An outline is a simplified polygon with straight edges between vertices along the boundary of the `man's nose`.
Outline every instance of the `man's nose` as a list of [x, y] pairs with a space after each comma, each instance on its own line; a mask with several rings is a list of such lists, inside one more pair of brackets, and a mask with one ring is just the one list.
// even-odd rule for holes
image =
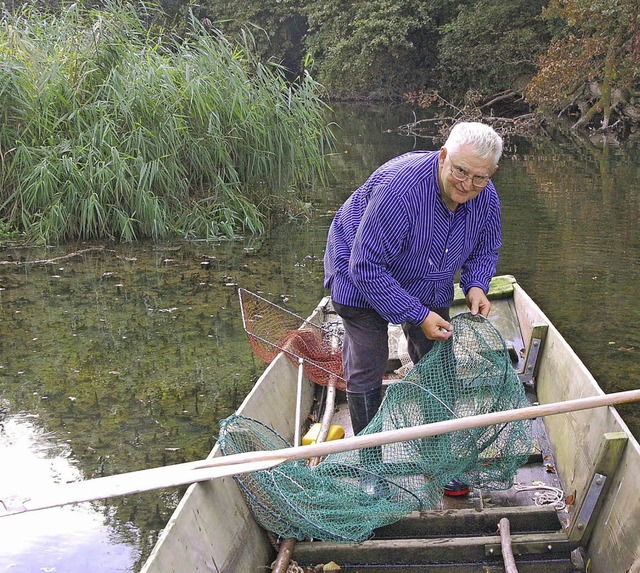
[[461, 182], [461, 184], [466, 191], [468, 191], [472, 190], [473, 186], [473, 181], [471, 177], [469, 177], [469, 178]]

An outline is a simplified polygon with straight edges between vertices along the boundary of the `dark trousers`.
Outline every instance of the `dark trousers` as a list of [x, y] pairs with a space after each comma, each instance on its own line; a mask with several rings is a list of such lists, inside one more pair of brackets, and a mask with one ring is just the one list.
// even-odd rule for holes
[[[348, 306], [333, 302], [334, 308], [343, 321], [345, 331], [342, 352], [343, 367], [347, 384], [347, 391], [353, 393], [365, 393], [381, 387], [388, 361], [388, 322], [374, 310]], [[427, 339], [419, 325], [404, 323], [402, 327], [408, 342], [408, 351], [411, 359], [415, 364], [432, 348], [434, 341]], [[449, 309], [432, 309], [445, 319], [449, 321]]]

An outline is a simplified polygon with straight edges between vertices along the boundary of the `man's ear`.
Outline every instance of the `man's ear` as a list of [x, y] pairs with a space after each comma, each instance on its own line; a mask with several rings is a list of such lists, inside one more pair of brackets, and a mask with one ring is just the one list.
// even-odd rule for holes
[[440, 162], [444, 161], [447, 155], [447, 150], [445, 147], [441, 147], [439, 153], [439, 158]]

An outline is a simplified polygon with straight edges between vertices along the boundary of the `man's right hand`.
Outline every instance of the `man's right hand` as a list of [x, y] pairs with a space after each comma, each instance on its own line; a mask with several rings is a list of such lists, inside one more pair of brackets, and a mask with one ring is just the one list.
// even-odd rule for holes
[[425, 320], [420, 325], [423, 332], [428, 339], [433, 340], [446, 340], [452, 336], [452, 325], [435, 312], [430, 311]]

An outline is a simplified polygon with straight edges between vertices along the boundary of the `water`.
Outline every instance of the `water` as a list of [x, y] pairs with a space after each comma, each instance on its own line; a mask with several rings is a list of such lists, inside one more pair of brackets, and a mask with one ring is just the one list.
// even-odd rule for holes
[[[305, 317], [322, 295], [322, 257], [326, 233], [336, 207], [382, 162], [414, 147], [433, 148], [432, 140], [413, 140], [387, 131], [414, 118], [407, 109], [341, 107], [334, 115], [341, 128], [333, 162], [335, 182], [310, 199], [317, 208], [312, 219], [294, 218], [275, 228], [270, 237], [212, 244], [77, 244], [51, 248], [5, 250], [0, 262], [0, 336], [0, 492], [40, 491], [49, 484], [204, 458], [215, 442], [218, 422], [237, 407], [265, 365], [255, 360], [243, 331], [236, 289], [238, 285], [258, 293]], [[495, 179], [503, 205], [504, 242], [498, 272], [513, 274], [557, 326], [607, 392], [636, 388], [640, 379], [639, 307], [634, 294], [639, 280], [640, 157], [633, 148], [598, 150], [572, 140], [510, 143]], [[138, 571], [184, 490], [172, 489], [0, 519], [0, 572]], [[638, 408], [634, 405], [618, 408], [636, 436], [640, 435]]]

